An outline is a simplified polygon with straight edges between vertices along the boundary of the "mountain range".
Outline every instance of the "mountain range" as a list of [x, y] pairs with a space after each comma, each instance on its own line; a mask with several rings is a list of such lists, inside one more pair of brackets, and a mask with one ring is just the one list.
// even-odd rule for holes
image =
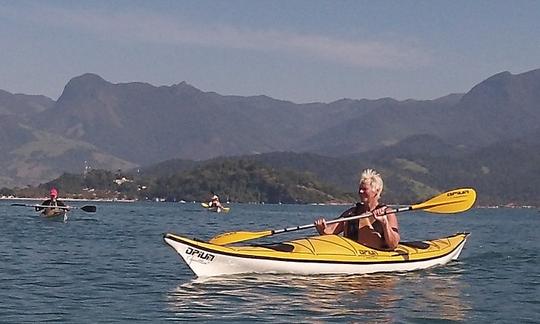
[[[505, 154], [520, 155], [540, 145], [540, 69], [516, 75], [506, 72], [499, 73], [479, 83], [465, 94], [451, 94], [434, 100], [344, 99], [329, 103], [310, 103], [298, 104], [265, 96], [234, 96], [202, 91], [184, 82], [169, 86], [156, 86], [139, 82], [113, 84], [94, 74], [86, 74], [70, 79], [57, 101], [38, 95], [14, 94], [0, 90], [0, 147], [3, 153], [0, 157], [0, 187], [26, 186], [48, 181], [65, 172], [81, 172], [86, 167], [114, 170], [139, 168], [172, 159], [198, 161], [227, 156], [254, 156], [274, 152], [308, 153], [318, 157], [349, 161], [351, 169], [367, 161], [385, 168], [385, 162], [394, 162], [400, 158], [391, 152], [407, 151], [412, 160], [401, 158], [401, 162], [414, 169], [408, 162], [422, 156], [454, 171], [450, 163], [462, 163], [463, 159], [485, 161], [486, 156]], [[339, 185], [348, 186], [352, 180], [334, 179]], [[446, 174], [450, 182], [455, 176], [449, 170]]]

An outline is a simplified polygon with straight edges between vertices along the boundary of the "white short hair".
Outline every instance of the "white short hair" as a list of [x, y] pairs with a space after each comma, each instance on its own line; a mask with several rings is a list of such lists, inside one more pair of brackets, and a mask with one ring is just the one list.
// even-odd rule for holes
[[363, 183], [369, 184], [373, 189], [377, 190], [378, 194], [377, 197], [381, 197], [380, 196], [383, 190], [384, 185], [383, 182], [381, 175], [379, 173], [372, 169], [366, 169], [361, 172], [359, 183], [359, 186]]

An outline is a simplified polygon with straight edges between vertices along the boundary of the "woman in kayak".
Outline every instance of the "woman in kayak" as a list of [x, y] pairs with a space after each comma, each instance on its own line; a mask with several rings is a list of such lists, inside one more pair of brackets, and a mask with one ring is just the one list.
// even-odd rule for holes
[[211, 199], [210, 203], [208, 203], [209, 208], [213, 208], [222, 209], [224, 208], [221, 203], [220, 204], [219, 197], [217, 195], [213, 195]]
[[[54, 207], [55, 206], [61, 206], [65, 207], [66, 205], [61, 201], [57, 199], [58, 197], [58, 191], [55, 187], [50, 190], [50, 199], [48, 199], [42, 202], [41, 205]], [[65, 213], [68, 209], [49, 208], [41, 207], [35, 207], [36, 211], [38, 211], [43, 210], [42, 214], [47, 217], [54, 216], [57, 214], [61, 214]]]
[[342, 232], [344, 236], [366, 246], [377, 249], [388, 250], [392, 250], [396, 248], [400, 240], [399, 227], [397, 218], [395, 213], [391, 213], [385, 214], [388, 207], [378, 202], [383, 189], [383, 180], [379, 173], [371, 169], [367, 169], [362, 172], [359, 184], [358, 193], [361, 201], [354, 206], [342, 213], [339, 217], [347, 217], [355, 215], [359, 215], [368, 212], [374, 213], [371, 217], [330, 224], [326, 225], [326, 220], [322, 218], [317, 219], [314, 223], [317, 230], [321, 235], [328, 234], [338, 234]]

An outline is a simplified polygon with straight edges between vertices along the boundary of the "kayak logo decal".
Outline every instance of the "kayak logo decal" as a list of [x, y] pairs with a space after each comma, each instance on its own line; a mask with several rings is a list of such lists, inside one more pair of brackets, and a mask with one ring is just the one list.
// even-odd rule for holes
[[373, 257], [378, 255], [379, 254], [375, 251], [371, 250], [357, 250], [357, 255], [362, 256]]
[[455, 195], [461, 196], [460, 195], [468, 194], [469, 192], [469, 190], [463, 190], [461, 191], [456, 191], [448, 192], [447, 195], [449, 197], [451, 197]]
[[191, 255], [192, 256], [192, 260], [197, 261], [203, 263], [208, 263], [213, 261], [215, 257], [213, 254], [195, 249], [194, 248], [188, 247], [185, 252], [187, 255]]

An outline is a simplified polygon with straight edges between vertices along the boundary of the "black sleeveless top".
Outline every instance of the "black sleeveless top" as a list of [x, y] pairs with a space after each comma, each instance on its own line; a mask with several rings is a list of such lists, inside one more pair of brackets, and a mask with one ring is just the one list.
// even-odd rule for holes
[[[349, 221], [345, 222], [344, 236], [354, 241], [358, 242], [359, 236], [358, 231], [359, 223], [359, 219], [349, 220]], [[343, 218], [362, 214], [363, 213], [368, 211], [364, 209], [364, 205], [361, 203], [356, 203], [356, 206], [350, 209], [341, 215], [340, 218]], [[372, 224], [373, 230], [381, 234], [384, 241], [384, 231], [381, 223], [377, 220]], [[379, 204], [375, 209], [387, 206]]]

